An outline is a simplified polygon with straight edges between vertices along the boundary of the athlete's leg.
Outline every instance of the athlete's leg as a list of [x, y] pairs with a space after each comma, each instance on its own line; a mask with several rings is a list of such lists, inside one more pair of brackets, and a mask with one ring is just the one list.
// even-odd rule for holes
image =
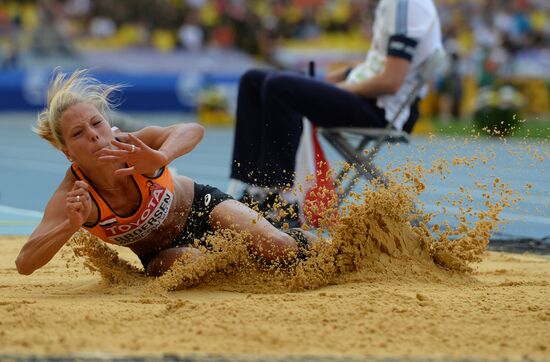
[[[214, 230], [218, 229], [227, 228], [245, 233], [249, 250], [253, 255], [257, 256], [267, 263], [279, 262], [282, 263], [287, 263], [295, 260], [300, 253], [299, 246], [296, 240], [286, 233], [276, 228], [260, 215], [256, 212], [240, 202], [233, 200], [226, 200], [215, 207], [210, 215], [210, 224]], [[307, 233], [308, 242], [314, 242], [314, 236]], [[300, 248], [308, 247], [305, 245], [301, 245]]]
[[[302, 240], [296, 240], [288, 234], [276, 228], [256, 212], [240, 202], [230, 199], [222, 202], [215, 206], [209, 217], [210, 225], [213, 230], [230, 229], [243, 233], [246, 237], [247, 246], [250, 252], [267, 263], [279, 262], [284, 264], [293, 261], [299, 256], [304, 255], [305, 250], [317, 240], [313, 234], [295, 230], [289, 234], [295, 235], [302, 234]], [[191, 247], [172, 247], [161, 251], [145, 265], [146, 274], [150, 276], [161, 276], [170, 269], [176, 260], [190, 260], [194, 258], [199, 258], [202, 254], [198, 249]]]

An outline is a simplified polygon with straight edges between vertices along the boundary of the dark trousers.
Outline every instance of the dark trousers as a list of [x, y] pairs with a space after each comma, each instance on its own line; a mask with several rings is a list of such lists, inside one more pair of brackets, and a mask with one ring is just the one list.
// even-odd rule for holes
[[387, 125], [384, 110], [376, 106], [376, 100], [364, 98], [343, 90], [331, 84], [295, 73], [267, 70], [250, 70], [242, 76], [239, 86], [231, 177], [249, 184], [268, 187], [283, 187], [292, 185], [294, 178], [295, 158], [302, 130], [302, 116], [306, 117], [315, 124], [322, 127], [375, 127], [382, 128]]

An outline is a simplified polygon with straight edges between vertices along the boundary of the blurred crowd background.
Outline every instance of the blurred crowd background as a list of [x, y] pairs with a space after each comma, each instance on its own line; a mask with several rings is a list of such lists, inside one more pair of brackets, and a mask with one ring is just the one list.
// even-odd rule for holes
[[[242, 52], [259, 62], [282, 68], [303, 68], [306, 60], [318, 60], [325, 69], [346, 60], [362, 58], [369, 47], [370, 32], [376, 0], [90, 0], [30, 0], [12, 1], [0, 0], [0, 72], [29, 70], [52, 59], [52, 65], [62, 59], [79, 59], [85, 54], [122, 51], [130, 49], [161, 54], [203, 53], [213, 50]], [[536, 119], [544, 119], [550, 112], [550, 0], [435, 0], [443, 28], [445, 46], [452, 59], [451, 65], [435, 84], [429, 97], [422, 105], [424, 114], [446, 121], [468, 117], [481, 107], [480, 102], [510, 102], [521, 108], [526, 115], [538, 115]], [[500, 99], [496, 92], [484, 94], [484, 89], [498, 90], [502, 86], [507, 86]], [[222, 55], [214, 64], [224, 63]]]

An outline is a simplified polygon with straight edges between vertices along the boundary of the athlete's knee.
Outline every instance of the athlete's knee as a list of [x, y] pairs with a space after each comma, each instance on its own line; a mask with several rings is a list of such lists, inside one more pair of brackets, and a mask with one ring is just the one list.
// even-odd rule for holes
[[282, 231], [278, 230], [272, 234], [271, 239], [276, 245], [290, 247], [294, 246], [295, 242], [293, 238], [288, 234]]
[[275, 259], [280, 261], [287, 262], [297, 259], [304, 260], [308, 258], [311, 253], [311, 247], [316, 240], [316, 237], [312, 234], [298, 228], [294, 228], [286, 231], [282, 231], [278, 230], [278, 232], [272, 236], [272, 242], [279, 247], [273, 249], [280, 251], [272, 254], [277, 257]]
[[251, 251], [253, 255], [263, 262], [269, 264], [276, 262], [283, 262], [287, 259], [289, 253], [295, 245], [291, 237], [276, 229], [274, 230], [263, 234], [261, 238], [253, 240], [251, 247]]

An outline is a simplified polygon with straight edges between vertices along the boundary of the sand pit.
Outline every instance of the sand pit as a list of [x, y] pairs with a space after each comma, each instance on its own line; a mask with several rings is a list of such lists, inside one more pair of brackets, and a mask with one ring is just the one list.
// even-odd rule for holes
[[[411, 163], [401, 169], [390, 187], [367, 190], [339, 213], [338, 220], [327, 225], [330, 237], [318, 246], [307, 262], [291, 268], [265, 269], [243, 254], [243, 247], [234, 238], [222, 245], [223, 253], [215, 252], [175, 269], [173, 274], [154, 279], [143, 276], [137, 258], [124, 248], [108, 247], [84, 235], [63, 248], [50, 263], [30, 276], [17, 275], [14, 262], [25, 237], [0, 237], [3, 253], [0, 260], [0, 356], [161, 356], [166, 354], [182, 356], [219, 356], [258, 359], [308, 356], [363, 359], [367, 358], [463, 360], [550, 360], [550, 258], [541, 256], [485, 252], [488, 240], [501, 223], [500, 213], [517, 202], [521, 196], [493, 175], [475, 183], [475, 189], [483, 193], [483, 204], [472, 203], [468, 189], [444, 196], [443, 205], [456, 206], [458, 227], [434, 220], [435, 215], [423, 212], [420, 221], [411, 200], [426, 190], [424, 175], [446, 175], [449, 165], [474, 167], [476, 162], [485, 164], [487, 157], [475, 155], [450, 161], [438, 160], [425, 165]], [[182, 282], [187, 290], [169, 291]]]
[[[168, 353], [181, 355], [200, 354], [255, 356], [311, 355], [316, 356], [443, 358], [520, 359], [526, 356], [538, 360], [549, 360], [550, 306], [550, 260], [542, 257], [489, 252], [471, 274], [448, 271], [428, 262], [424, 263], [403, 256], [372, 264], [372, 268], [345, 274], [333, 280], [334, 285], [301, 292], [251, 293], [246, 291], [254, 286], [235, 283], [230, 277], [185, 291], [153, 293], [139, 286], [106, 283], [96, 274], [67, 264], [67, 259], [59, 255], [48, 265], [31, 276], [18, 276], [13, 263], [25, 237], [1, 237], [0, 245], [3, 251], [0, 261], [0, 353], [15, 355], [93, 355], [138, 356]], [[119, 248], [122, 257], [137, 265], [137, 258]]]

